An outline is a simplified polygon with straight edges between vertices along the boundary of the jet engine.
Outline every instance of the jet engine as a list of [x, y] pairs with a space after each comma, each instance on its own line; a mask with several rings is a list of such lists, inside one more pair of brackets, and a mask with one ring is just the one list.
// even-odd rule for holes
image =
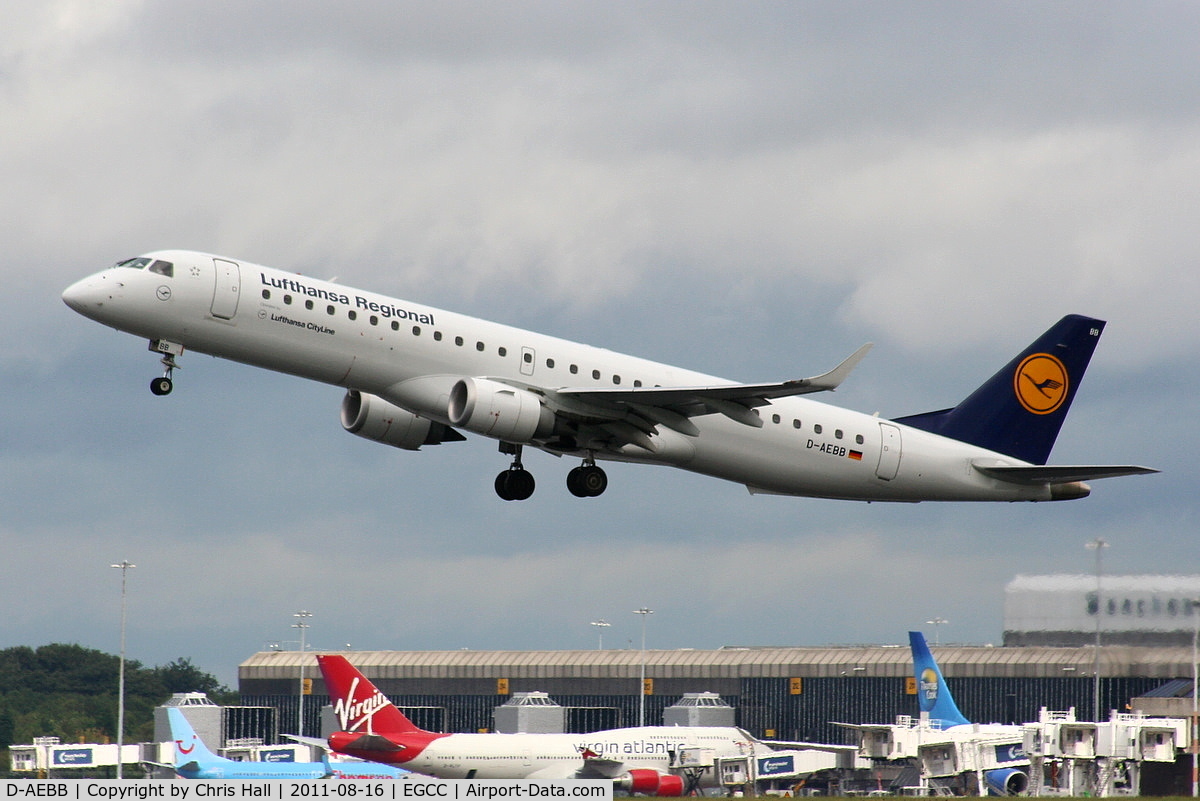
[[535, 394], [493, 380], [481, 378], [462, 378], [451, 388], [448, 406], [448, 418], [453, 425], [486, 436], [512, 443], [527, 443], [539, 436], [547, 436], [552, 432], [555, 420], [553, 412], [546, 408]]
[[1022, 770], [1010, 768], [1002, 768], [986, 771], [985, 778], [989, 791], [989, 795], [1014, 796], [1024, 794], [1028, 786], [1028, 775]]
[[662, 797], [678, 797], [683, 795], [684, 783], [682, 777], [672, 774], [663, 774], [653, 769], [645, 768], [643, 769], [632, 769], [624, 776], [618, 778], [615, 782], [617, 788], [633, 794], [654, 795]]
[[466, 440], [463, 436], [449, 427], [414, 414], [373, 395], [351, 390], [344, 396], [341, 407], [341, 422], [345, 430], [355, 435], [403, 449], [417, 450], [423, 445], [432, 445], [444, 442]]

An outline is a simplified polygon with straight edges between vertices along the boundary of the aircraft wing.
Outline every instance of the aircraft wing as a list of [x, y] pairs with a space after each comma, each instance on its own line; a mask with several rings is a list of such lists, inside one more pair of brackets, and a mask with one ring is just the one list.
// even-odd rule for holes
[[661, 424], [690, 436], [696, 436], [698, 432], [686, 418], [714, 413], [721, 413], [738, 422], [754, 427], [762, 427], [762, 420], [750, 410], [766, 404], [770, 399], [835, 390], [871, 348], [873, 344], [867, 343], [832, 370], [818, 376], [767, 384], [729, 384], [689, 387], [662, 387], [564, 388], [547, 392], [547, 396], [560, 401], [567, 411], [572, 411], [572, 401], [603, 410], [629, 412], [646, 419], [650, 425]]
[[[819, 743], [800, 741], [761, 740], [764, 745], [795, 750], [809, 750], [836, 753], [854, 753], [858, 752], [858, 746], [852, 745]], [[834, 725], [848, 725], [846, 724], [838, 724]]]
[[627, 769], [623, 760], [617, 760], [600, 757], [592, 757], [584, 759], [584, 766], [574, 774], [574, 778], [589, 778], [614, 779], [626, 773]]
[[1158, 473], [1157, 469], [1131, 465], [1068, 465], [998, 466], [974, 463], [974, 468], [980, 472], [993, 478], [1012, 483], [1030, 485], [1067, 483], [1105, 478]]

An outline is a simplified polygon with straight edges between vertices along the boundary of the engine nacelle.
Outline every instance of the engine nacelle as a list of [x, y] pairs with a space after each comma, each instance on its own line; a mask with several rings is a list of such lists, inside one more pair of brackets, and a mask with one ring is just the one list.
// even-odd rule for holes
[[684, 789], [684, 782], [681, 776], [673, 774], [660, 775], [657, 795], [661, 797], [682, 797]]
[[370, 440], [409, 450], [417, 450], [423, 445], [432, 445], [447, 441], [460, 441], [465, 439], [461, 434], [446, 426], [415, 414], [373, 395], [351, 390], [344, 396], [341, 407], [341, 423], [346, 431]]
[[652, 795], [663, 797], [682, 797], [684, 786], [682, 777], [672, 774], [664, 774], [650, 768], [630, 769], [627, 774], [618, 778], [615, 782], [616, 787], [631, 794]]
[[544, 407], [536, 394], [492, 380], [477, 378], [462, 378], [451, 389], [448, 406], [448, 418], [453, 425], [486, 436], [512, 443], [527, 443], [539, 436], [548, 436], [554, 428], [554, 413]]
[[1003, 768], [988, 770], [985, 774], [985, 779], [989, 789], [989, 795], [1015, 796], [1024, 794], [1028, 787], [1028, 774], [1019, 769]]

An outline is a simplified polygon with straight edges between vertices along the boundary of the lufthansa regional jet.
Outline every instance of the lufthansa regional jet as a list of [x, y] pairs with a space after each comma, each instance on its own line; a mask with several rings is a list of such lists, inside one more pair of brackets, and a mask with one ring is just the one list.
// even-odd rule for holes
[[608, 460], [671, 466], [742, 484], [752, 493], [873, 501], [1043, 501], [1082, 498], [1090, 493], [1087, 480], [1157, 472], [1133, 465], [1047, 465], [1047, 459], [1103, 329], [1104, 321], [1076, 315], [1065, 316], [955, 408], [889, 420], [820, 403], [803, 396], [835, 389], [866, 354], [868, 344], [822, 375], [773, 383], [742, 384], [659, 363], [238, 260], [176, 249], [129, 259], [67, 287], [62, 296], [68, 307], [98, 322], [148, 340], [164, 369], [150, 384], [155, 395], [170, 394], [178, 357], [191, 350], [346, 388], [341, 407], [341, 425], [355, 435], [407, 450], [464, 440], [463, 431], [495, 439], [512, 464], [495, 478], [495, 492], [505, 500], [524, 500], [534, 492], [534, 478], [521, 462], [525, 445], [581, 462], [567, 473], [567, 488], [576, 497], [600, 496], [609, 480], [597, 461]]

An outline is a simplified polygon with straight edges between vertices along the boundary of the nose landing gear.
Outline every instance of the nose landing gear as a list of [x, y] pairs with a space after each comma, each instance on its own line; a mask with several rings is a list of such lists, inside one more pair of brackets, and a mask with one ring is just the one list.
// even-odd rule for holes
[[169, 354], [161, 360], [164, 370], [163, 375], [152, 380], [150, 387], [152, 393], [157, 396], [164, 396], [170, 394], [173, 388], [173, 372], [178, 366], [175, 362], [173, 356]]
[[175, 357], [182, 355], [184, 349], [182, 345], [162, 340], [150, 340], [149, 349], [153, 352], [163, 354], [161, 361], [163, 368], [163, 375], [152, 380], [150, 387], [152, 394], [159, 396], [169, 395], [173, 388], [172, 372], [180, 367], [175, 361]]

